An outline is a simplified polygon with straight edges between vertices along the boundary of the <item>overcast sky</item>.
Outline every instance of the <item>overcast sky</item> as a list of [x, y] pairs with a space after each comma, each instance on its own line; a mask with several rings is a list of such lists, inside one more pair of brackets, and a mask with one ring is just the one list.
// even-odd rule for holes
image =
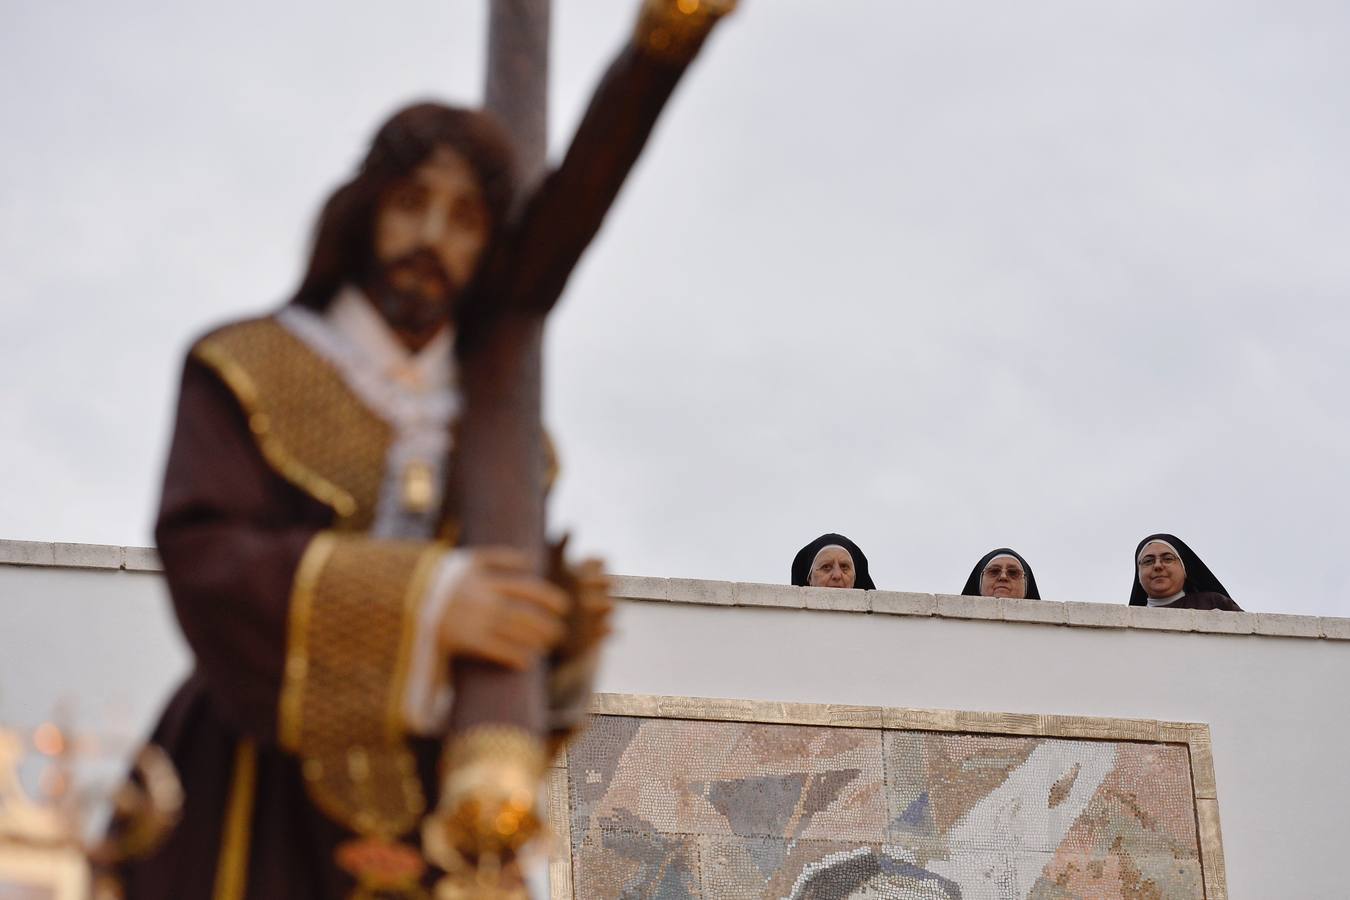
[[[955, 592], [985, 550], [1011, 544], [1030, 560], [1046, 598], [1124, 602], [1137, 539], [1155, 530], [1186, 538], [1248, 610], [1349, 615], [1350, 457], [1350, 174], [1350, 7], [1341, 0], [982, 4], [864, 0], [747, 0], [693, 68], [553, 320], [548, 347], [548, 418], [564, 460], [551, 518], [623, 573], [782, 583], [795, 550], [822, 531], [843, 531], [865, 548], [880, 588]], [[475, 103], [481, 91], [484, 2], [237, 1], [230, 3], [6, 3], [0, 42], [0, 304], [0, 538], [148, 544], [178, 370], [189, 338], [216, 322], [268, 308], [294, 287], [318, 204], [358, 160], [375, 125], [399, 103], [428, 95]], [[561, 153], [595, 81], [629, 29], [638, 0], [555, 0], [553, 149]]]

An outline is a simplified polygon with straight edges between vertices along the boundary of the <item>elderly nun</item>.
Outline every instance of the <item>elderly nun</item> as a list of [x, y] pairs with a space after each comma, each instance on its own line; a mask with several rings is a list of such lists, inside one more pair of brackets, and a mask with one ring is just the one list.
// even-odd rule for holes
[[974, 566], [961, 592], [965, 596], [1006, 597], [1021, 599], [1041, 599], [1034, 574], [1024, 558], [1014, 550], [1005, 547], [993, 550], [983, 556]]
[[811, 586], [876, 590], [869, 571], [867, 558], [856, 544], [845, 536], [835, 533], [826, 533], [804, 546], [796, 555], [791, 565], [791, 583], [796, 586]]
[[1136, 547], [1134, 580], [1129, 605], [1161, 608], [1242, 611], [1231, 598], [1228, 591], [1190, 547], [1174, 535], [1161, 533], [1146, 536]]

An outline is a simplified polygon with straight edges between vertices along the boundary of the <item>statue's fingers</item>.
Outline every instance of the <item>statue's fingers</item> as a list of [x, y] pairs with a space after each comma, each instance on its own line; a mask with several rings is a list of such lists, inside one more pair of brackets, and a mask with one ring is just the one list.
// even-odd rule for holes
[[580, 561], [575, 568], [578, 577], [587, 577], [604, 574], [604, 561], [597, 557], [589, 557]]
[[513, 599], [547, 611], [556, 616], [562, 616], [566, 614], [570, 604], [570, 599], [567, 592], [553, 584], [533, 576], [518, 575], [494, 578], [495, 584], [502, 594]]
[[585, 588], [579, 592], [579, 605], [584, 613], [589, 616], [606, 614], [614, 608], [614, 601], [608, 584]]
[[487, 572], [516, 574], [529, 572], [531, 568], [529, 557], [521, 551], [513, 547], [494, 545], [473, 548], [471, 552], [475, 561]]
[[536, 607], [513, 604], [500, 619], [497, 630], [500, 637], [514, 642], [531, 651], [536, 652], [553, 647], [561, 640], [564, 634], [564, 625], [558, 617], [542, 612]]

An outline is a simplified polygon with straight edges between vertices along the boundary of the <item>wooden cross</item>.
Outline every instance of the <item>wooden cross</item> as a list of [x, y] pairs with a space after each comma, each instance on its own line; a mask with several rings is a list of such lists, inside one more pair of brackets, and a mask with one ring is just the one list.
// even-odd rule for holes
[[[459, 358], [465, 403], [456, 446], [457, 488], [464, 542], [470, 545], [498, 544], [522, 549], [542, 568], [545, 527], [541, 409], [544, 314], [514, 313], [498, 319], [479, 344]], [[543, 173], [546, 158], [548, 57], [551, 0], [491, 0], [486, 104], [513, 137], [524, 195]], [[485, 720], [511, 724], [541, 735], [545, 724], [543, 669], [518, 673], [484, 662], [462, 658], [454, 663], [453, 679], [456, 693], [451, 732], [459, 732]]]
[[[549, 0], [495, 0], [491, 3], [486, 104], [514, 138], [524, 201], [499, 252], [489, 251], [482, 282], [494, 288], [478, 292], [458, 314], [458, 360], [464, 403], [456, 439], [451, 481], [465, 545], [508, 545], [524, 551], [541, 572], [544, 564], [545, 459], [541, 415], [543, 327], [548, 314], [644, 146], [662, 108], [716, 21], [733, 7], [736, 0], [644, 0], [633, 39], [602, 80], [560, 168], [545, 175]], [[442, 806], [435, 828], [465, 858], [499, 864], [504, 841], [493, 831], [504, 819], [521, 818], [521, 833], [531, 832], [532, 799], [543, 773], [542, 742], [547, 724], [547, 667], [517, 673], [482, 661], [459, 659], [453, 663], [454, 706], [452, 711]], [[512, 770], [506, 758], [517, 752], [528, 758], [531, 738], [539, 747], [535, 773], [526, 778], [527, 762]], [[502, 784], [520, 787], [508, 802]], [[477, 773], [456, 780], [456, 771]]]

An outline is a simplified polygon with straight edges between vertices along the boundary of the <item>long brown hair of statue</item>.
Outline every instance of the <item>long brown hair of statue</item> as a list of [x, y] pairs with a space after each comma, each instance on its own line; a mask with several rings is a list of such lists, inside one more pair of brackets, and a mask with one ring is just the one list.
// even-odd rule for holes
[[392, 185], [411, 174], [437, 147], [446, 146], [463, 157], [477, 174], [491, 220], [494, 238], [506, 225], [516, 190], [515, 160], [509, 136], [493, 117], [483, 111], [424, 101], [399, 110], [380, 127], [355, 178], [338, 188], [327, 200], [320, 215], [305, 276], [290, 302], [323, 311], [344, 284], [360, 284], [372, 261], [374, 216], [379, 200]]

